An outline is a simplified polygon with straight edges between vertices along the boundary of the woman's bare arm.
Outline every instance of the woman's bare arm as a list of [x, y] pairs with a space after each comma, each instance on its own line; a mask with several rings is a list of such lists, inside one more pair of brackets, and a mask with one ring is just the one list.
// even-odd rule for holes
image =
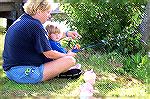
[[76, 54], [77, 53], [69, 52], [67, 54], [58, 52], [59, 51], [51, 50], [49, 51], [43, 52], [44, 55], [48, 58], [53, 59], [57, 59], [61, 58], [65, 56], [73, 56], [73, 58]]

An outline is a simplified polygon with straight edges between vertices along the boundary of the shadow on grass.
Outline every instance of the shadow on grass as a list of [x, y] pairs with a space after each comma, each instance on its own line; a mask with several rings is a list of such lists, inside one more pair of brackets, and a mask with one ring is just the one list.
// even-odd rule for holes
[[43, 82], [35, 84], [21, 84], [17, 83], [14, 81], [10, 81], [6, 76], [2, 68], [2, 65], [0, 68], [0, 95], [5, 97], [6, 96], [13, 97], [24, 96], [22, 97], [27, 96], [52, 96], [50, 97], [55, 96], [77, 96], [79, 95], [78, 91], [79, 87], [83, 81], [82, 75], [80, 78], [76, 79], [64, 79], [56, 78]]
[[[3, 96], [59, 96], [60, 95], [64, 96], [68, 95], [69, 96], [71, 95], [70, 92], [76, 90], [78, 86], [79, 88], [80, 82], [82, 82], [80, 78], [78, 79], [71, 80], [69, 79], [56, 79], [56, 78], [51, 80], [35, 84], [19, 84], [13, 81], [10, 81], [8, 78], [4, 77], [2, 78], [0, 78], [0, 84], [1, 82], [0, 90], [0, 94]], [[75, 92], [74, 95], [72, 93], [72, 97], [73, 96], [78, 96], [77, 92], [76, 94]]]

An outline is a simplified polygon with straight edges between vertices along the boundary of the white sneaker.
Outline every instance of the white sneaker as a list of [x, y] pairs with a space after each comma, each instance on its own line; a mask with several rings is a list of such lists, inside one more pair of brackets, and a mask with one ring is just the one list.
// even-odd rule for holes
[[77, 64], [69, 69], [69, 70], [72, 69], [80, 69], [81, 68], [81, 64], [77, 63]]

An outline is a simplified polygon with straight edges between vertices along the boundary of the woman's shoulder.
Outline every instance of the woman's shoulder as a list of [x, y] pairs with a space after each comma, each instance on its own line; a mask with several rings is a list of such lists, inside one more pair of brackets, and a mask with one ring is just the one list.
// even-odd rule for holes
[[25, 13], [19, 18], [25, 23], [23, 24], [27, 23], [27, 24], [32, 26], [32, 25], [36, 26], [34, 25], [38, 26], [42, 26], [41, 22], [39, 20], [35, 19], [31, 16]]

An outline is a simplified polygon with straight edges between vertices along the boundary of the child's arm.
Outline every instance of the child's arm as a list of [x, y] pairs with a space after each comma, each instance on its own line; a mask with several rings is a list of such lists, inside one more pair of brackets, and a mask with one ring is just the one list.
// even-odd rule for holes
[[49, 42], [51, 46], [52, 50], [55, 50], [62, 53], [67, 53], [67, 50], [61, 46], [62, 45], [58, 42], [52, 41], [54, 40], [49, 40]]

